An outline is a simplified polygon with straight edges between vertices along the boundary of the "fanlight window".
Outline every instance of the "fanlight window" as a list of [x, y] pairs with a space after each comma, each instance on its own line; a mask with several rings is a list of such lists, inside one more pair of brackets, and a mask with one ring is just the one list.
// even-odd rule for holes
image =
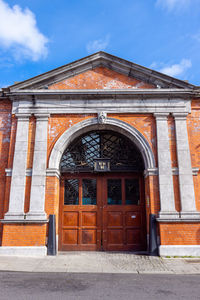
[[99, 158], [106, 159], [110, 159], [110, 171], [140, 171], [144, 170], [143, 160], [139, 151], [135, 145], [127, 138], [121, 135], [122, 134], [117, 134], [111, 131], [93, 131], [78, 138], [73, 142], [70, 145], [65, 151], [62, 157], [60, 165], [61, 172], [93, 172], [94, 168], [94, 160]]

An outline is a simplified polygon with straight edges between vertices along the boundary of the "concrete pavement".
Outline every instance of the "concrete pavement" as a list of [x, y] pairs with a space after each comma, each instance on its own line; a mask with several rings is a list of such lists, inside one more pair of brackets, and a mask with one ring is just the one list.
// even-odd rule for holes
[[66, 252], [64, 253], [60, 253], [56, 256], [34, 257], [8, 256], [0, 256], [0, 271], [12, 271], [35, 272], [57, 272], [80, 273], [122, 273], [151, 274], [200, 274], [200, 257], [196, 258], [165, 258], [143, 255], [139, 255], [131, 253], [96, 252]]

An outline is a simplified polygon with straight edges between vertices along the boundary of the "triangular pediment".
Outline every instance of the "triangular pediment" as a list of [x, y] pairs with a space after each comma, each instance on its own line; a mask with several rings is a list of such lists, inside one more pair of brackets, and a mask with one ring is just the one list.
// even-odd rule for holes
[[54, 90], [77, 89], [132, 89], [141, 88], [139, 89], [146, 88], [156, 88], [156, 85], [148, 84], [142, 81], [129, 76], [124, 75], [109, 69], [105, 67], [100, 66], [77, 75], [65, 79], [61, 81], [48, 86], [48, 89]]
[[78, 89], [137, 89], [174, 88], [191, 89], [195, 86], [186, 82], [166, 75], [158, 72], [133, 63], [101, 51], [71, 63], [45, 73], [22, 82], [16, 84], [9, 87], [12, 92], [12, 90], [35, 89], [49, 89], [53, 90]]

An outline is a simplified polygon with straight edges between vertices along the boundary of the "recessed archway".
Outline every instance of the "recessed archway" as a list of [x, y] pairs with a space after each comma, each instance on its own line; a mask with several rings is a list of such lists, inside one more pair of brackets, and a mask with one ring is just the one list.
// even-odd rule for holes
[[95, 130], [111, 130], [119, 133], [125, 136], [136, 145], [140, 152], [143, 158], [145, 170], [152, 169], [156, 168], [154, 155], [150, 146], [148, 142], [145, 138], [137, 129], [126, 123], [120, 120], [112, 118], [107, 118], [103, 124], [99, 124], [98, 119], [96, 118], [92, 118], [80, 122], [74, 125], [65, 131], [60, 137], [55, 144], [51, 152], [48, 165], [48, 168], [52, 170], [59, 170], [60, 161], [63, 154], [68, 145], [74, 141], [77, 137], [82, 135], [85, 133]]
[[[109, 132], [125, 138], [131, 142], [138, 150], [139, 156], [143, 161], [143, 166], [140, 170], [140, 174], [135, 174], [126, 172], [120, 174], [115, 173], [100, 175], [92, 173], [77, 173], [71, 174], [71, 172], [62, 175], [60, 195], [59, 238], [59, 250], [127, 250], [144, 250], [146, 246], [146, 226], [144, 188], [144, 182], [142, 173], [144, 169], [146, 170], [155, 168], [155, 161], [153, 153], [149, 144], [142, 134], [135, 128], [125, 122], [112, 118], [106, 118], [103, 124], [99, 123], [97, 118], [91, 118], [76, 124], [64, 132], [55, 144], [51, 153], [49, 160], [49, 170], [54, 171], [60, 171], [60, 164], [62, 157], [66, 155], [66, 149], [71, 149], [81, 138], [90, 136], [92, 132], [99, 133]], [[121, 199], [112, 199], [108, 196], [109, 190], [109, 184], [118, 188], [120, 186]], [[126, 197], [126, 190], [132, 186], [138, 190], [136, 198], [131, 200]], [[89, 203], [89, 199], [83, 197], [84, 191], [84, 187], [90, 191], [93, 187], [93, 193], [96, 193], [96, 199], [94, 196]], [[76, 188], [74, 203], [68, 191], [73, 190], [73, 197]], [[126, 220], [122, 226], [122, 219]], [[99, 215], [103, 218], [100, 222]], [[105, 222], [106, 218], [111, 223]], [[70, 201], [66, 200], [66, 194]], [[97, 193], [97, 190], [103, 192]], [[111, 202], [120, 201], [115, 203]]]

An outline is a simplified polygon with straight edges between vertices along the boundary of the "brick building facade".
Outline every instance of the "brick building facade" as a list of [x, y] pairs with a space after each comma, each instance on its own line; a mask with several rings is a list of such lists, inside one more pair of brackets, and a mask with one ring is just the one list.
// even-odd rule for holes
[[200, 177], [199, 173], [200, 161], [200, 90], [196, 86], [135, 64], [103, 52], [102, 51], [41, 75], [0, 90], [0, 184], [1, 188], [0, 199], [0, 254], [46, 254], [46, 246], [48, 231], [48, 215], [56, 214], [56, 225], [58, 244], [58, 250], [146, 250], [148, 246], [149, 230], [149, 214], [156, 214], [160, 255], [200, 255]]

